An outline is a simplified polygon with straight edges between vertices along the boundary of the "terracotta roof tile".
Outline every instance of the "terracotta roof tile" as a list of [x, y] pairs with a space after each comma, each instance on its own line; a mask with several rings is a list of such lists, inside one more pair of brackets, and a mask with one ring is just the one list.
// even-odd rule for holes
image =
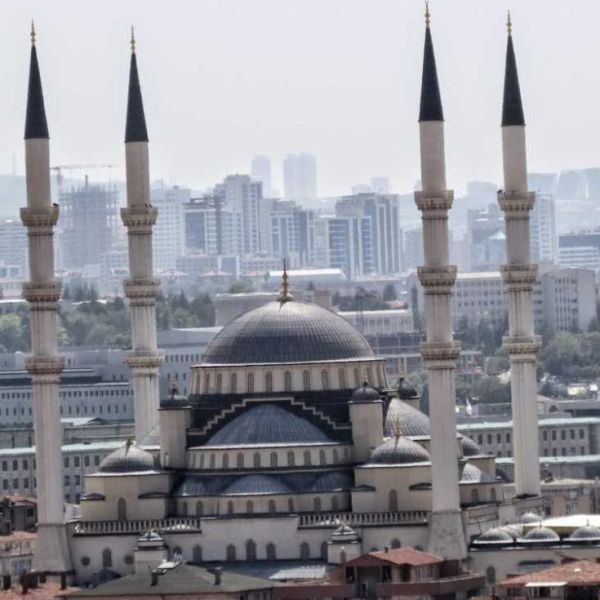
[[381, 551], [370, 552], [368, 555], [387, 562], [400, 565], [404, 564], [408, 564], [412, 566], [421, 566], [434, 564], [438, 564], [445, 561], [442, 557], [432, 554], [410, 548], [400, 548], [396, 549], [392, 549]]
[[529, 583], [554, 582], [565, 582], [569, 585], [589, 585], [591, 584], [600, 585], [600, 564], [593, 562], [582, 560], [566, 563], [546, 569], [514, 577], [501, 582], [500, 586], [507, 587], [518, 587], [523, 586]]

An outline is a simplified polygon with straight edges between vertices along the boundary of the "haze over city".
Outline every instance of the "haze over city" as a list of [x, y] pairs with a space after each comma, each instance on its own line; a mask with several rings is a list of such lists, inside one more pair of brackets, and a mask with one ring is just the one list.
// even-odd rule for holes
[[[86, 3], [62, 0], [2, 2], [0, 16], [4, 25], [0, 54], [11, 59], [0, 62], [2, 131], [0, 138], [0, 171], [11, 172], [14, 153], [18, 172], [23, 172], [22, 136], [29, 22], [36, 18], [47, 108], [51, 121], [52, 163], [115, 163], [121, 168], [112, 175], [124, 177], [122, 150], [127, 63], [122, 54], [128, 49], [130, 24], [136, 26], [150, 137], [153, 143], [152, 176], [202, 189], [232, 172], [245, 172], [254, 153], [270, 155], [276, 167], [288, 152], [309, 152], [318, 158], [320, 196], [348, 193], [351, 185], [377, 175], [389, 176], [395, 192], [410, 191], [419, 177], [417, 116], [422, 46], [423, 3], [412, 0], [255, 0], [209, 0], [154, 3], [145, 1]], [[533, 0], [509, 4], [498, 0], [434, 0], [430, 5], [446, 122], [449, 185], [460, 191], [470, 179], [500, 181], [500, 116], [506, 10], [511, 7], [528, 130], [530, 171], [547, 171], [594, 166], [598, 163], [600, 76], [596, 63], [600, 48], [597, 32], [600, 4], [585, 1]]]

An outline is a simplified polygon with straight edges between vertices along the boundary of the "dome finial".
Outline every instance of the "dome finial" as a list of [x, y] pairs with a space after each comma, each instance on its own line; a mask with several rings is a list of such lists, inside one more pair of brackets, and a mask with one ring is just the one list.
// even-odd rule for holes
[[283, 261], [282, 282], [281, 292], [278, 300], [281, 303], [293, 300], [293, 296], [289, 293], [289, 278], [287, 270], [287, 261], [284, 257]]
[[425, 21], [426, 27], [430, 27], [430, 18], [431, 16], [429, 6], [429, 1], [427, 0], [425, 2]]
[[512, 27], [511, 14], [510, 10], [508, 10], [507, 15], [507, 23], [506, 23], [508, 35], [512, 35]]
[[36, 45], [36, 34], [34, 21], [32, 18], [31, 25], [31, 31], [30, 33], [32, 47]]

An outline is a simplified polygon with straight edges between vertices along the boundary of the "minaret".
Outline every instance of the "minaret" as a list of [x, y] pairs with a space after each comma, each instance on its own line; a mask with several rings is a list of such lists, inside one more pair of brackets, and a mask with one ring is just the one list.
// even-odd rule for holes
[[32, 23], [31, 36], [31, 52], [25, 132], [27, 207], [21, 209], [21, 218], [28, 231], [30, 281], [23, 286], [23, 294], [30, 306], [32, 353], [26, 364], [32, 379], [35, 440], [36, 447], [38, 514], [38, 536], [33, 568], [44, 573], [64, 573], [72, 570], [63, 515], [63, 479], [59, 398], [59, 379], [64, 360], [58, 355], [57, 332], [57, 310], [61, 286], [54, 276], [53, 230], [58, 218], [58, 206], [51, 204], [49, 158], [49, 137], [36, 49], [36, 34]]
[[509, 13], [507, 25], [508, 32], [502, 117], [502, 135], [504, 178], [504, 190], [498, 193], [498, 202], [505, 215], [507, 254], [507, 264], [501, 268], [508, 299], [509, 323], [509, 333], [504, 339], [504, 347], [509, 355], [511, 367], [511, 384], [516, 494], [521, 495], [540, 495], [540, 478], [537, 413], [536, 354], [540, 346], [540, 339], [534, 333], [532, 287], [536, 279], [537, 265], [530, 263], [529, 214], [534, 205], [535, 194], [527, 191], [527, 177], [525, 123], [512, 38], [512, 26]]
[[453, 192], [446, 189], [444, 134], [444, 120], [431, 33], [429, 8], [426, 4], [426, 25], [419, 121], [422, 191], [415, 193], [415, 201], [422, 214], [424, 255], [425, 265], [418, 269], [418, 276], [424, 290], [426, 333], [426, 340], [420, 348], [428, 372], [429, 402], [432, 431], [431, 435], [432, 511], [429, 527], [430, 531], [429, 550], [446, 558], [461, 559], [466, 556], [466, 544], [461, 518], [458, 481], [459, 477], [455, 405], [455, 364], [460, 352], [460, 345], [452, 339], [451, 296], [456, 277], [456, 266], [449, 264], [448, 212], [453, 204]]
[[148, 137], [137, 67], [134, 36], [132, 27], [131, 44], [131, 56], [125, 138], [127, 193], [127, 207], [121, 210], [122, 220], [128, 231], [129, 263], [130, 277], [124, 283], [124, 290], [130, 304], [132, 331], [132, 350], [127, 360], [132, 370], [135, 418], [135, 437], [138, 445], [156, 443], [159, 437], [158, 421], [159, 397], [159, 368], [164, 357], [157, 351], [156, 317], [155, 303], [159, 290], [159, 281], [153, 277], [152, 226], [156, 223], [157, 211], [150, 203]]

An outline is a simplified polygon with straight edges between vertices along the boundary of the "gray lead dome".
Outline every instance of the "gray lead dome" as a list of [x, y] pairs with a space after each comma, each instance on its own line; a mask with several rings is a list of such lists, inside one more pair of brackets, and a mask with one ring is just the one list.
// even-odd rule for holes
[[365, 336], [340, 316], [314, 304], [297, 301], [289, 301], [283, 302], [273, 301], [239, 316], [226, 326], [213, 340], [208, 347], [201, 361], [206, 364], [244, 364], [291, 363], [366, 358], [374, 358], [373, 352]]
[[127, 444], [111, 453], [103, 459], [99, 466], [99, 473], [127, 473], [151, 471], [155, 470], [154, 458], [150, 453], [133, 445]]

